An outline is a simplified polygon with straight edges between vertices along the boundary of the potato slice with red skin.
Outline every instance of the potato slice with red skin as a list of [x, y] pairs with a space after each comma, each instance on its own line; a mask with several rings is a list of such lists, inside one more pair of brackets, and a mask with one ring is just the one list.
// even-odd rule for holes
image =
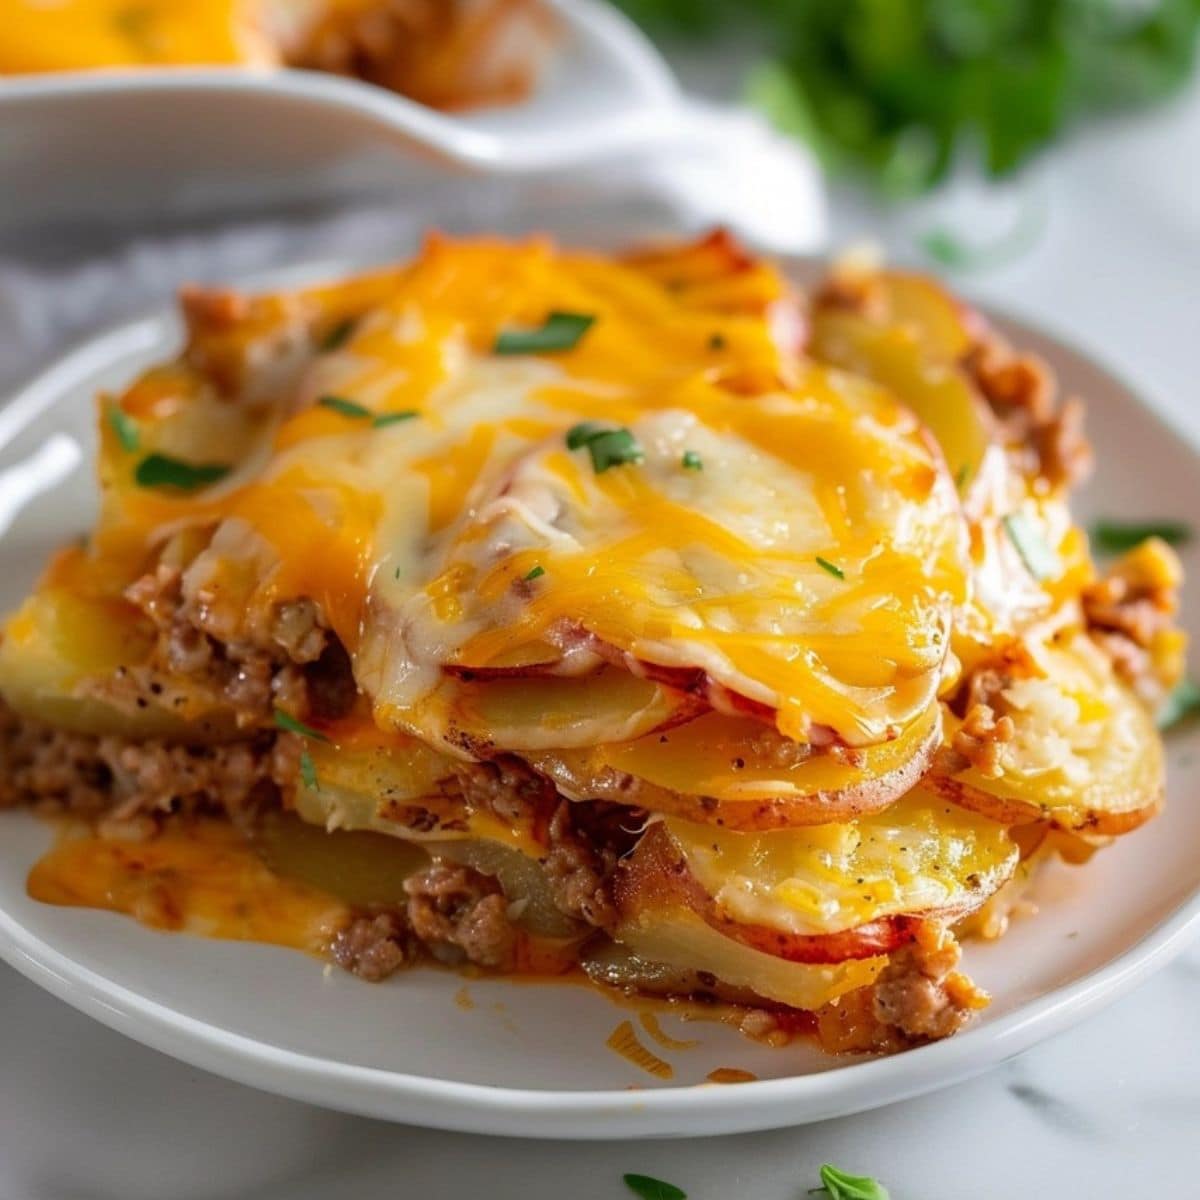
[[1138, 827], [1157, 813], [1163, 801], [1165, 772], [1161, 740], [1149, 712], [1115, 676], [1106, 656], [1081, 633], [1062, 647], [1043, 647], [1036, 653], [1046, 672], [1045, 677], [1015, 680], [994, 699], [998, 715], [1011, 717], [1016, 731], [1012, 740], [999, 746], [998, 774], [992, 777], [953, 748], [963, 720], [946, 710], [946, 742], [936, 757], [927, 784], [947, 799], [1006, 824], [1044, 820], [1067, 831], [1116, 836]]
[[913, 786], [928, 767], [940, 741], [941, 717], [935, 705], [921, 720], [894, 741], [862, 750], [853, 759], [819, 750], [789, 765], [775, 765], [755, 750], [765, 738], [783, 752], [792, 743], [753, 722], [710, 713], [670, 730], [662, 730], [635, 741], [579, 750], [528, 753], [521, 756], [569, 798], [577, 800], [604, 799], [734, 830], [765, 830], [842, 821], [881, 810]]
[[[596, 674], [607, 663], [638, 678], [660, 684], [686, 695], [701, 708], [708, 707], [727, 714], [745, 715], [770, 726], [775, 727], [776, 709], [735, 692], [716, 681], [704, 669], [663, 665], [641, 660], [575, 626], [568, 631], [554, 631], [553, 638], [559, 650], [544, 642], [521, 648], [503, 660], [476, 666], [455, 661], [442, 666], [445, 673], [463, 681], [553, 677], [565, 678]], [[834, 740], [834, 733], [825, 726], [815, 726], [814, 740], [822, 742]]]
[[[614, 891], [621, 915], [630, 920], [646, 907], [686, 907], [723, 935], [768, 954], [793, 962], [825, 964], [885, 955], [912, 939], [923, 919], [951, 924], [979, 908], [1013, 874], [1020, 857], [1019, 844], [991, 822], [936, 815], [944, 801], [920, 789], [894, 810], [854, 827], [828, 828], [830, 847], [844, 837], [850, 846], [867, 849], [864, 858], [853, 854], [839, 866], [840, 852], [821, 850], [827, 839], [792, 838], [787, 830], [761, 834], [721, 834], [725, 842], [741, 842], [746, 864], [768, 880], [782, 863], [799, 873], [745, 900], [737, 862], [727, 863], [714, 842], [714, 859], [705, 864], [690, 858], [706, 845], [707, 837], [679, 821], [652, 824], [617, 876]], [[794, 917], [786, 888], [796, 889], [803, 901], [797, 924], [811, 928], [867, 916], [851, 926], [807, 933], [747, 919], [733, 911], [733, 904], [783, 920]], [[712, 874], [713, 861], [724, 864], [717, 895], [702, 879]], [[937, 900], [912, 911], [898, 911], [906, 896]], [[914, 875], [892, 865], [897, 853], [917, 867]], [[889, 858], [885, 877], [879, 876], [877, 857], [881, 849]], [[924, 837], [927, 847], [908, 844]]]
[[764, 953], [795, 963], [827, 964], [885, 954], [912, 939], [916, 918], [891, 916], [863, 924], [855, 929], [822, 935], [796, 935], [755, 924], [745, 925], [722, 916], [717, 906], [689, 870], [686, 858], [663, 825], [657, 824], [650, 827], [631, 856], [623, 862], [614, 882], [614, 894], [622, 920], [634, 920], [643, 909], [664, 908], [683, 908], [693, 912], [721, 934]]
[[592, 746], [639, 737], [684, 722], [698, 715], [702, 707], [691, 698], [607, 667], [592, 677], [579, 678], [544, 675], [532, 678], [504, 677], [472, 682], [450, 677], [418, 708], [393, 714], [386, 710], [376, 714], [386, 724], [395, 724], [429, 743], [470, 758], [487, 758], [499, 751], [519, 753]]

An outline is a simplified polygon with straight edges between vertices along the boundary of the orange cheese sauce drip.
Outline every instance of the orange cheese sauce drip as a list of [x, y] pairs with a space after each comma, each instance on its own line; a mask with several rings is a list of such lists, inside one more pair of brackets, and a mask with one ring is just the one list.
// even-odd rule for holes
[[638, 1039], [631, 1022], [625, 1019], [614, 1031], [606, 1041], [607, 1047], [640, 1069], [660, 1079], [669, 1080], [674, 1077], [674, 1068], [642, 1044]]
[[757, 1081], [758, 1077], [753, 1073], [739, 1068], [717, 1068], [709, 1073], [706, 1077], [708, 1082], [716, 1084], [730, 1084], [752, 1082]]
[[31, 869], [26, 888], [32, 898], [49, 904], [107, 910], [127, 914], [149, 927], [222, 939], [270, 943], [322, 955], [336, 932], [349, 920], [350, 910], [339, 900], [312, 887], [274, 875], [245, 840], [228, 823], [206, 819], [185, 823], [169, 823], [157, 837], [145, 842], [106, 840], [75, 825], [65, 825], [54, 847]]
[[656, 1015], [647, 1011], [639, 1014], [639, 1023], [650, 1038], [665, 1049], [678, 1050], [684, 1050], [694, 1048], [701, 1043], [695, 1039], [681, 1039], [673, 1037], [664, 1031]]

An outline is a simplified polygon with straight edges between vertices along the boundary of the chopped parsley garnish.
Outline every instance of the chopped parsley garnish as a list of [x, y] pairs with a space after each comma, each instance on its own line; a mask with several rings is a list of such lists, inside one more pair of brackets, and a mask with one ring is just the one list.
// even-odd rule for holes
[[1193, 529], [1186, 523], [1171, 520], [1138, 522], [1123, 522], [1107, 519], [1100, 519], [1095, 522], [1091, 529], [1092, 538], [1099, 549], [1108, 553], [1120, 553], [1136, 547], [1148, 538], [1158, 537], [1174, 547], [1189, 542], [1194, 535]]
[[862, 1176], [854, 1176], [830, 1164], [823, 1164], [820, 1169], [821, 1188], [810, 1189], [810, 1194], [822, 1194], [830, 1200], [890, 1200], [889, 1191], [874, 1178]]
[[125, 451], [131, 453], [137, 451], [140, 445], [140, 432], [136, 421], [122, 410], [118, 405], [114, 404], [108, 410], [108, 421], [120, 444]]
[[303, 782], [310, 790], [321, 790], [315, 766], [310, 754], [306, 749], [301, 753], [299, 764], [300, 775]]
[[816, 556], [815, 560], [818, 565], [827, 572], [840, 580], [845, 580], [845, 575], [844, 570], [835, 564], [827, 560], [820, 556]]
[[372, 416], [371, 410], [355, 401], [336, 395], [324, 395], [317, 400], [319, 405], [337, 412], [345, 416], [356, 419], [365, 419]]
[[623, 1175], [623, 1180], [628, 1189], [643, 1200], [687, 1200], [687, 1195], [683, 1190], [672, 1184], [646, 1175], [628, 1173]]
[[1157, 725], [1160, 730], [1166, 731], [1200, 714], [1200, 686], [1191, 680], [1185, 679], [1179, 683], [1164, 701], [1157, 715]]
[[406, 421], [416, 418], [419, 414], [417, 410], [404, 410], [377, 415], [372, 422], [374, 427], [379, 428]]
[[228, 474], [231, 468], [221, 464], [194, 464], [156, 453], [149, 455], [140, 462], [135, 471], [135, 481], [141, 487], [168, 487], [189, 491], [216, 482]]
[[536, 565], [522, 577], [524, 581], [529, 582], [541, 577], [545, 574], [545, 569], [540, 565]]
[[1007, 534], [1032, 576], [1039, 581], [1054, 577], [1059, 574], [1061, 567], [1057, 557], [1044, 541], [1038, 528], [1026, 513], [1019, 511], [1006, 515], [1002, 521]]
[[595, 321], [595, 316], [561, 311], [552, 311], [540, 328], [528, 330], [505, 330], [500, 332], [494, 345], [494, 353], [502, 355], [564, 352], [574, 348]]
[[710, 335], [708, 342], [708, 348], [713, 351], [719, 351], [725, 348], [727, 344], [726, 340], [723, 334], [717, 332]]
[[609, 431], [608, 427], [598, 422], [586, 421], [575, 425], [567, 432], [566, 439], [567, 449], [576, 450], [588, 444], [591, 439]]
[[573, 450], [587, 447], [596, 473], [601, 473], [613, 466], [639, 463], [644, 460], [644, 451], [631, 432], [624, 428], [611, 429], [594, 422], [583, 422], [571, 428], [566, 435], [567, 448]]
[[960, 492], [964, 487], [970, 477], [971, 473], [970, 464], [964, 463], [959, 469], [955, 478], [956, 486]]
[[333, 326], [320, 342], [319, 349], [323, 352], [330, 352], [337, 349], [347, 341], [353, 332], [358, 320], [352, 317], [344, 319]]
[[281, 729], [308, 738], [328, 743], [329, 737], [307, 725], [283, 710], [276, 708], [274, 712], [274, 724]]
[[684, 469], [689, 470], [698, 471], [703, 469], [703, 463], [700, 456], [697, 452], [690, 450], [686, 450], [682, 457], [681, 464]]

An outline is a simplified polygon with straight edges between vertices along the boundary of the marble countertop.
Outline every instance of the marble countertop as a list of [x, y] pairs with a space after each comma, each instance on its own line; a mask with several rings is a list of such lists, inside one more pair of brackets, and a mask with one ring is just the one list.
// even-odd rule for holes
[[[630, 1170], [672, 1180], [697, 1200], [800, 1200], [825, 1160], [882, 1179], [896, 1200], [1005, 1200], [1020, 1196], [1117, 1197], [1195, 1194], [1196, 1129], [1200, 1116], [1200, 1044], [1194, 1035], [1200, 999], [1200, 946], [1097, 1017], [973, 1082], [868, 1114], [788, 1131], [719, 1139], [613, 1145], [509, 1141], [415, 1130], [327, 1112], [251, 1090], [193, 1070], [107, 1031], [0, 967], [0, 1200], [294, 1200], [406, 1196], [612, 1200], [624, 1195], [619, 1175]], [[850, 194], [833, 204], [835, 240], [877, 236], [894, 257], [919, 259], [915, 237], [936, 223], [981, 238], [1036, 204], [1044, 224], [1030, 252], [987, 274], [961, 276], [959, 284], [1066, 335], [1116, 367], [1190, 435], [1200, 438], [1193, 356], [1200, 312], [1200, 85], [1169, 109], [1088, 132], [1043, 161], [1016, 189], [986, 194], [966, 182], [921, 208], [880, 213]], [[0, 321], [6, 288], [28, 268], [0, 260]], [[0, 346], [0, 372], [14, 369], [13, 347]]]

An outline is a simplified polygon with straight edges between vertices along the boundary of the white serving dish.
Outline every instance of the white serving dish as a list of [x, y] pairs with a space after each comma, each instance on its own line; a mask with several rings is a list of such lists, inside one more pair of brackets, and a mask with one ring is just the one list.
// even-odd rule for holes
[[[472, 175], [507, 182], [545, 179], [586, 194], [638, 181], [670, 198], [687, 186], [698, 221], [728, 221], [784, 250], [815, 249], [825, 229], [818, 173], [810, 155], [793, 144], [768, 181], [750, 181], [729, 154], [768, 136], [762, 128], [747, 135], [746, 120], [686, 102], [666, 64], [639, 29], [603, 0], [548, 0], [559, 16], [562, 34], [532, 94], [518, 103], [447, 115], [366, 83], [311, 71], [197, 67], [121, 69], [0, 77], [0, 174], [7, 201], [0, 209], [0, 245], [20, 248], [30, 240], [111, 230], [134, 232], [266, 212], [294, 212], [374, 198], [441, 211], [438, 189], [469, 187]], [[756, 212], [766, 206], [782, 236], [753, 227]], [[664, 174], [663, 158], [684, 164]], [[697, 161], [708, 166], [689, 187]], [[738, 191], [753, 183], [753, 197]]]
[[[802, 1042], [778, 1051], [756, 1045], [723, 1026], [663, 1019], [671, 1033], [701, 1039], [697, 1049], [664, 1053], [678, 1073], [669, 1085], [643, 1074], [604, 1046], [611, 1031], [634, 1012], [589, 989], [569, 985], [469, 981], [470, 1011], [454, 1002], [464, 980], [451, 973], [422, 968], [373, 987], [285, 949], [159, 934], [111, 914], [39, 905], [24, 895], [25, 871], [49, 841], [49, 830], [24, 813], [0, 814], [0, 956], [46, 989], [117, 1030], [195, 1065], [262, 1088], [328, 1106], [420, 1125], [515, 1136], [609, 1138], [707, 1135], [800, 1124], [878, 1106], [968, 1078], [1082, 1019], [1169, 960], [1200, 927], [1200, 815], [1182, 765], [1200, 749], [1200, 726], [1172, 737], [1170, 798], [1164, 815], [1099, 856], [1086, 870], [1055, 869], [1038, 888], [1043, 911], [997, 944], [968, 946], [967, 966], [996, 999], [974, 1026], [954, 1039], [884, 1060], [837, 1060]], [[178, 331], [172, 316], [163, 313], [125, 326], [78, 349], [22, 391], [0, 416], [1, 605], [19, 597], [52, 546], [87, 527], [93, 509], [91, 393], [115, 385], [170, 349]], [[1200, 521], [1196, 452], [1116, 379], [1065, 346], [1012, 322], [1000, 322], [1014, 337], [1052, 360], [1068, 390], [1087, 395], [1100, 470], [1090, 492], [1106, 513]], [[716, 1066], [752, 1070], [761, 1081], [737, 1086], [698, 1086]], [[1194, 597], [1185, 615], [1189, 629], [1200, 628]], [[1200, 556], [1191, 549], [1188, 566], [1200, 573]]]
[[664, 62], [635, 27], [601, 0], [551, 0], [564, 28], [552, 60], [531, 96], [519, 103], [450, 116], [368, 84], [318, 72], [224, 67], [112, 69], [0, 78], [0, 178], [21, 185], [17, 216], [38, 216], [43, 223], [76, 221], [109, 223], [216, 215], [253, 207], [319, 204], [385, 188], [450, 169], [508, 175], [569, 167], [640, 149], [674, 135], [681, 109], [677, 86]]

